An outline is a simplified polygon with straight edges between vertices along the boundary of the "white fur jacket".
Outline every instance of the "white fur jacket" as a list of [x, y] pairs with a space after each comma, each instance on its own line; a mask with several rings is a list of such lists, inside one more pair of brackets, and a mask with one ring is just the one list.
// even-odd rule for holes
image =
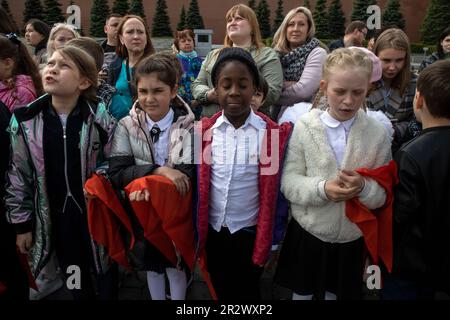
[[[288, 147], [281, 183], [281, 190], [291, 204], [292, 216], [304, 229], [323, 241], [328, 242], [346, 243], [357, 239], [363, 235], [357, 225], [349, 221], [345, 214], [345, 202], [335, 202], [328, 200], [324, 191], [324, 181], [336, 177], [338, 173], [337, 163], [329, 143], [324, 126], [320, 119], [320, 115], [323, 111], [318, 109], [314, 109], [300, 118], [295, 125]], [[363, 110], [359, 110], [351, 128], [342, 164], [342, 168], [353, 170], [363, 167], [373, 169], [386, 164], [391, 160], [391, 149], [390, 140], [384, 127], [377, 121], [367, 116]], [[365, 179], [366, 185], [358, 200], [369, 209], [376, 209], [384, 204], [386, 196], [384, 189], [371, 179]]]

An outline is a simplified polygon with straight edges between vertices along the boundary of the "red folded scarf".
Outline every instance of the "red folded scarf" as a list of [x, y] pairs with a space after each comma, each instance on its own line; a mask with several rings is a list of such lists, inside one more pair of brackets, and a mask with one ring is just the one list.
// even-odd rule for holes
[[120, 223], [124, 226], [131, 235], [131, 241], [130, 248], [134, 247], [134, 238], [130, 220], [112, 186], [103, 176], [94, 174], [85, 184], [85, 190], [91, 195], [97, 197], [88, 200], [88, 224], [90, 233], [94, 241], [106, 248], [110, 257], [118, 263], [128, 269], [132, 269], [127, 258], [124, 243], [120, 233]]
[[377, 265], [379, 256], [390, 273], [392, 269], [393, 255], [392, 232], [392, 219], [393, 189], [394, 185], [398, 183], [397, 168], [395, 162], [391, 160], [387, 165], [374, 169], [361, 168], [356, 170], [359, 174], [365, 177], [373, 179], [386, 190], [386, 200], [384, 205], [380, 208], [373, 210], [367, 209], [356, 197], [346, 202], [346, 215], [348, 219], [357, 225], [363, 234], [366, 246], [374, 263]]

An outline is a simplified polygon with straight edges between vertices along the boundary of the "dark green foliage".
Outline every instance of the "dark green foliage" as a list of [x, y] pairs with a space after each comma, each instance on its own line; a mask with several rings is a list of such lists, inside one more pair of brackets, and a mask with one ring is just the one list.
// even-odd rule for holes
[[37, 19], [44, 21], [44, 10], [43, 8], [40, 0], [26, 0], [25, 3], [25, 7], [23, 15], [23, 20], [24, 24], [29, 21], [29, 20], [34, 18]]
[[260, 2], [257, 8], [256, 12], [259, 24], [261, 35], [263, 39], [271, 36], [270, 17], [270, 10], [266, 0], [260, 0]]
[[121, 15], [124, 16], [129, 12], [129, 7], [128, 0], [114, 0], [112, 9], [112, 13], [116, 13]]
[[316, 26], [316, 37], [321, 38], [327, 38], [329, 37], [328, 26], [328, 20], [326, 8], [326, 0], [318, 0], [316, 4], [315, 9], [313, 14], [313, 18]]
[[145, 11], [144, 9], [142, 0], [132, 0], [131, 2], [131, 6], [129, 11], [129, 15], [130, 14], [136, 15], [142, 17], [145, 22], [146, 18]]
[[90, 19], [90, 27], [89, 31], [91, 36], [96, 37], [101, 37], [105, 36], [104, 32], [104, 28], [106, 20], [109, 15], [110, 11], [107, 0], [94, 0], [94, 2], [91, 10]]
[[183, 4], [180, 14], [180, 16], [179, 21], [177, 26], [177, 30], [180, 31], [185, 29], [186, 27], [186, 14], [185, 9]]
[[61, 8], [61, 4], [56, 0], [44, 0], [44, 20], [49, 26], [53, 26], [56, 23], [65, 22], [65, 18], [62, 12]]
[[153, 19], [152, 30], [152, 37], [163, 37], [167, 36], [170, 37], [172, 36], [172, 32], [170, 24], [170, 20], [167, 11], [167, 6], [165, 0], [158, 0], [156, 6], [155, 14]]
[[353, 5], [353, 9], [351, 17], [351, 21], [355, 21], [358, 20], [367, 23], [367, 19], [371, 15], [367, 13], [367, 8], [371, 5], [376, 4], [376, 1], [372, 0], [355, 0]]
[[450, 25], [450, 0], [432, 0], [428, 8], [426, 16], [422, 25], [422, 42], [429, 44], [435, 44], [440, 34], [444, 29]]
[[405, 25], [405, 21], [401, 12], [400, 4], [399, 0], [390, 0], [386, 9], [383, 14], [382, 19], [382, 25], [385, 27], [397, 27], [401, 29], [404, 29]]
[[305, 7], [311, 10], [312, 12], [312, 7], [309, 0], [305, 0], [304, 3], [304, 7]]
[[283, 0], [278, 0], [277, 7], [276, 11], [275, 12], [274, 24], [273, 25], [272, 34], [275, 34], [282, 22], [284, 18], [283, 5]]
[[249, 7], [256, 12], [256, 4], [255, 0], [249, 0], [247, 6], [248, 4], [248, 8]]
[[204, 29], [204, 25], [202, 17], [200, 13], [198, 5], [197, 0], [191, 0], [188, 10], [186, 20], [186, 28], [194, 30], [195, 29]]
[[340, 38], [344, 35], [345, 31], [345, 23], [346, 19], [342, 9], [341, 0], [333, 0], [329, 7], [328, 12], [328, 25], [329, 37], [332, 39], [336, 39]]

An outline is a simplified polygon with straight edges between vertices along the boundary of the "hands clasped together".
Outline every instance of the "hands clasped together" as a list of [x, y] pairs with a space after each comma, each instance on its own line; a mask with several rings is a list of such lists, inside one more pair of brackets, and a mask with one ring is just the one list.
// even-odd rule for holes
[[349, 200], [359, 195], [359, 194], [364, 188], [365, 184], [365, 180], [360, 174], [355, 171], [345, 170], [345, 169], [340, 171], [337, 177], [333, 179], [327, 180], [325, 184], [325, 192], [328, 198], [332, 201], [337, 202]]

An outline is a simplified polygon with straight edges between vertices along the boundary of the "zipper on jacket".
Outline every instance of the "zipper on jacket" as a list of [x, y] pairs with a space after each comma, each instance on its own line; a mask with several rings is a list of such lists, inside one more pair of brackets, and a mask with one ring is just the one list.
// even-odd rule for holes
[[64, 171], [66, 187], [67, 191], [66, 190], [66, 195], [63, 207], [62, 212], [65, 212], [65, 209], [69, 198], [73, 198], [72, 199], [80, 211], [80, 213], [84, 213], [81, 207], [73, 196], [70, 187], [68, 176], [67, 161], [68, 163], [67, 154], [67, 140], [66, 129], [66, 125], [62, 123], [62, 119], [61, 121], [62, 126], [63, 124], [63, 135], [64, 155]]

